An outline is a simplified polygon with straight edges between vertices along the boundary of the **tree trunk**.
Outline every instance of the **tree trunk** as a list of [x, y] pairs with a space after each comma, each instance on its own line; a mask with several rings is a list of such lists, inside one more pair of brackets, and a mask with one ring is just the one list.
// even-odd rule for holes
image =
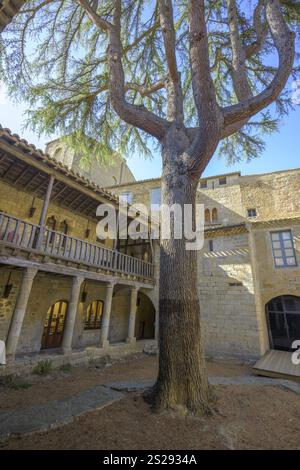
[[[197, 251], [186, 251], [186, 240], [172, 237], [168, 240], [161, 238], [160, 254], [159, 349], [159, 371], [157, 381], [150, 395], [155, 408], [161, 409], [172, 408], [179, 408], [195, 414], [200, 414], [209, 411], [210, 391], [208, 382], [201, 335], [200, 320], [200, 310], [197, 286]], [[180, 204], [183, 213], [184, 204], [190, 204], [195, 205], [198, 180], [193, 179], [179, 169], [180, 165], [174, 165], [174, 159], [172, 165], [164, 164], [164, 168], [162, 180], [162, 202], [167, 205]], [[173, 166], [178, 169], [176, 174]], [[172, 168], [172, 172], [168, 171]]]

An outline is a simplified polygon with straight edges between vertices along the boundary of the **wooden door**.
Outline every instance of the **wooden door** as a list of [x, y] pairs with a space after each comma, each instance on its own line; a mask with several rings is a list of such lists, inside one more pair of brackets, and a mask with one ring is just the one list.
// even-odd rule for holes
[[61, 346], [63, 335], [68, 304], [66, 301], [58, 301], [49, 308], [44, 326], [44, 329], [42, 339], [41, 349], [58, 348]]

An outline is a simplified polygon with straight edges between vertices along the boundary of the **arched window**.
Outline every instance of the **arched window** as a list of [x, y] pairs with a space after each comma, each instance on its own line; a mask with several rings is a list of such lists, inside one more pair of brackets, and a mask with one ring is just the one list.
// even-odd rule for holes
[[103, 309], [104, 304], [102, 300], [94, 300], [87, 308], [86, 317], [84, 329], [86, 330], [95, 329], [100, 329], [101, 325]]
[[218, 210], [215, 208], [213, 208], [212, 211], [212, 222], [215, 223], [218, 221]]
[[205, 223], [209, 224], [210, 223], [211, 223], [210, 211], [209, 209], [205, 209]]
[[48, 309], [46, 319], [44, 326], [42, 341], [41, 346], [42, 349], [57, 348], [61, 346], [63, 335], [68, 304], [66, 301], [61, 300], [55, 303]]
[[66, 235], [68, 234], [69, 229], [68, 222], [67, 224], [66, 220], [65, 220], [61, 222], [60, 225], [60, 232], [61, 232]]
[[59, 160], [57, 161], [62, 161], [62, 157], [63, 149], [60, 147], [56, 149], [54, 153], [54, 159]]
[[56, 228], [56, 222], [57, 224], [55, 217], [53, 216], [49, 217], [48, 216], [46, 223], [46, 227], [50, 229], [51, 230], [55, 230]]

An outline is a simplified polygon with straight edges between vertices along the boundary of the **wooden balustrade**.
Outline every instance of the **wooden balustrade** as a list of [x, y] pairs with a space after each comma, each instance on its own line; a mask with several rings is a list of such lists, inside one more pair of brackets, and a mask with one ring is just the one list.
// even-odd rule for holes
[[0, 212], [0, 242], [4, 242], [22, 248], [34, 250], [47, 254], [51, 256], [106, 269], [112, 271], [147, 278], [154, 278], [154, 265], [137, 258], [84, 241], [47, 228], [24, 221], [20, 219]]

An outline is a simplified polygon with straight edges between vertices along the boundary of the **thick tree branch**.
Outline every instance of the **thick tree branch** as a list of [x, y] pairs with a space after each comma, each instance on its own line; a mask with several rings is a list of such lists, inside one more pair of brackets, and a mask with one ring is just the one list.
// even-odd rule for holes
[[183, 99], [180, 75], [177, 64], [176, 53], [176, 36], [174, 24], [172, 0], [158, 0], [160, 23], [162, 32], [165, 51], [169, 74], [169, 78], [167, 82], [168, 101], [168, 121], [176, 121], [177, 125], [183, 125], [184, 118], [183, 111]]
[[257, 5], [254, 10], [253, 19], [253, 28], [256, 33], [256, 40], [251, 44], [245, 47], [245, 53], [246, 59], [250, 59], [253, 55], [258, 53], [265, 41], [267, 37], [268, 29], [265, 21], [262, 21], [261, 18], [262, 12], [266, 2], [265, 0], [259, 0]]
[[280, 8], [279, 0], [269, 0], [266, 9], [266, 16], [273, 40], [278, 53], [279, 63], [277, 72], [271, 83], [259, 95], [252, 97], [237, 104], [223, 109], [224, 121], [224, 134], [227, 134], [227, 126], [232, 126], [235, 128], [239, 124], [251, 117], [273, 102], [279, 96], [285, 85], [292, 70], [294, 59], [294, 48], [295, 40], [294, 33], [291, 32], [286, 24]]
[[229, 22], [230, 37], [232, 53], [232, 64], [231, 69], [233, 84], [236, 96], [239, 101], [245, 100], [252, 96], [251, 88], [249, 84], [247, 76], [246, 61], [246, 57], [244, 48], [239, 32], [239, 24], [236, 4], [236, 0], [227, 0], [228, 24]]
[[189, 0], [188, 4], [189, 10], [189, 33], [190, 37], [189, 50], [190, 59], [192, 74], [192, 85], [194, 100], [198, 115], [199, 127], [189, 150], [192, 160], [190, 167], [190, 171], [193, 176], [198, 177], [208, 163], [209, 156], [213, 153], [218, 143], [223, 124], [222, 117], [217, 101], [216, 94], [210, 71], [210, 67], [208, 43], [208, 36], [205, 19], [205, 8], [203, 0]]
[[159, 140], [163, 138], [168, 122], [157, 116], [142, 106], [137, 106], [127, 102], [125, 97], [126, 91], [125, 79], [122, 61], [121, 26], [121, 19], [122, 5], [121, 0], [114, 0], [114, 20], [113, 24], [99, 17], [94, 11], [88, 1], [84, 0], [76, 0], [85, 10], [90, 18], [96, 26], [104, 31], [108, 34], [109, 43], [107, 53], [108, 57], [109, 75], [109, 94], [112, 105], [119, 117], [127, 123], [140, 129], [155, 137]]

